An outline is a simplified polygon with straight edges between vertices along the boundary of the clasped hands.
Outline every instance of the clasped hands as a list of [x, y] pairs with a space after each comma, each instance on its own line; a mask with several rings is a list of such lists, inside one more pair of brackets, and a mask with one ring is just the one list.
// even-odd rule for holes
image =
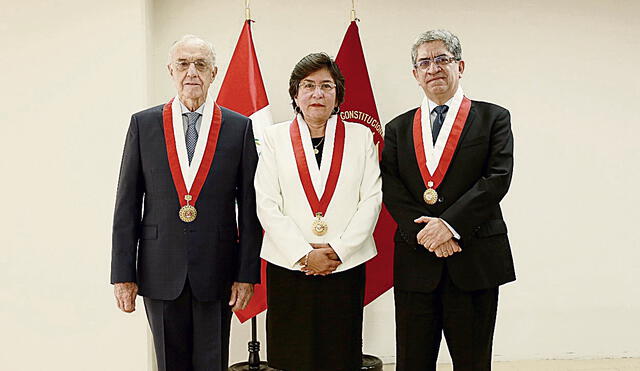
[[415, 223], [427, 223], [417, 234], [417, 242], [440, 258], [445, 258], [454, 254], [462, 251], [460, 246], [453, 238], [453, 234], [441, 219], [437, 218], [423, 216], [414, 220]]
[[324, 276], [330, 274], [337, 269], [338, 266], [342, 263], [340, 259], [333, 249], [329, 244], [322, 244], [310, 243], [313, 249], [308, 255], [306, 255], [297, 262], [302, 265], [301, 271], [306, 273], [306, 275], [319, 275]]

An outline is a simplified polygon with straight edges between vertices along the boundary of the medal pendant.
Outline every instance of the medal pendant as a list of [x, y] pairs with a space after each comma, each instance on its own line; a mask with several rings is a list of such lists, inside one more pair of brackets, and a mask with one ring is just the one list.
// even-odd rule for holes
[[431, 205], [435, 204], [438, 198], [438, 193], [432, 188], [434, 184], [433, 181], [429, 181], [427, 184], [428, 189], [423, 193], [423, 198], [426, 204]]
[[322, 213], [316, 213], [316, 218], [312, 224], [312, 231], [315, 235], [320, 236], [322, 236], [326, 234], [328, 230], [328, 226], [326, 222], [322, 219]]
[[438, 194], [437, 193], [433, 188], [426, 189], [423, 195], [423, 198], [426, 204], [431, 205], [435, 204], [438, 198]]
[[189, 205], [189, 201], [193, 200], [191, 195], [185, 195], [185, 200], [187, 201], [187, 205], [184, 206], [180, 208], [179, 213], [179, 217], [183, 222], [187, 222], [188, 223], [192, 222], [196, 219], [197, 213], [197, 211], [195, 207], [191, 205]]
[[179, 212], [179, 216], [181, 220], [188, 223], [192, 222], [196, 219], [197, 213], [197, 212], [196, 208], [190, 205], [186, 205], [181, 208]]

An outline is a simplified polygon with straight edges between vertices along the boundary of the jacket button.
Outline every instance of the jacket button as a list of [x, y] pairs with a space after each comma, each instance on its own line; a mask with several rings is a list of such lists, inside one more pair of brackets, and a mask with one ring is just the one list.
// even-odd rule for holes
[[443, 197], [439, 197], [441, 198], [438, 198], [437, 202], [439, 203], [443, 203], [444, 202], [444, 198]]

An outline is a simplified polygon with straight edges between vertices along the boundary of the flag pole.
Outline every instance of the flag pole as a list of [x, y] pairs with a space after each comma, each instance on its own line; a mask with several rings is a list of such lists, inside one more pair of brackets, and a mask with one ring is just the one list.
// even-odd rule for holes
[[359, 21], [359, 20], [356, 15], [356, 8], [355, 4], [356, 0], [352, 0], [351, 18], [351, 21]]
[[[257, 371], [261, 369], [260, 354], [260, 343], [257, 338], [257, 315], [251, 318], [251, 340], [248, 344], [248, 349], [249, 353], [247, 365], [247, 370], [252, 371]], [[245, 22], [251, 22], [250, 0], [245, 0]], [[266, 367], [266, 363], [264, 366]]]
[[[360, 371], [366, 370], [371, 371], [383, 371], [383, 363], [381, 359], [376, 356], [368, 354], [364, 354], [361, 347], [361, 358], [362, 362]], [[356, 0], [352, 0], [351, 17], [351, 23], [358, 22], [361, 20], [357, 18], [356, 7]], [[349, 30], [352, 29], [350, 25], [347, 34], [349, 34]], [[374, 111], [375, 109], [375, 101], [374, 103]], [[338, 54], [340, 55], [341, 48]], [[345, 77], [348, 78], [346, 74], [345, 72]], [[357, 25], [355, 29], [357, 30]], [[345, 38], [347, 37], [345, 34]], [[344, 39], [343, 42], [344, 45]], [[377, 111], [376, 114], [377, 117]]]
[[[251, 341], [248, 342], [248, 350], [249, 354], [247, 362], [238, 363], [233, 365], [228, 368], [229, 371], [251, 371], [274, 370], [269, 367], [266, 362], [261, 362], [259, 353], [260, 351], [260, 343], [257, 336], [257, 315], [251, 318]], [[250, 0], [245, 0], [245, 22], [252, 22], [250, 6]]]
[[245, 19], [246, 21], [250, 21], [252, 20], [251, 17], [250, 4], [250, 0], [245, 0]]

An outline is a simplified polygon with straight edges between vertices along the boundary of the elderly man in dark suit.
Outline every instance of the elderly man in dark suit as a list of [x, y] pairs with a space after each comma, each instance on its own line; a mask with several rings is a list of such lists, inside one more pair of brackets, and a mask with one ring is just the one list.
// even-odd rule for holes
[[111, 275], [118, 307], [125, 312], [133, 312], [137, 295], [143, 296], [146, 311], [153, 335], [159, 370], [227, 370], [231, 312], [245, 308], [253, 293], [253, 284], [259, 281], [259, 250], [261, 243], [261, 228], [257, 219], [253, 181], [257, 160], [251, 121], [247, 118], [217, 105], [208, 95], [208, 88], [216, 76], [215, 55], [210, 43], [189, 34], [171, 46], [168, 69], [177, 89], [177, 96], [168, 103], [133, 114], [126, 139], [119, 179], [114, 218]]
[[394, 282], [395, 286], [397, 371], [435, 370], [438, 351], [443, 332], [452, 357], [454, 370], [490, 370], [493, 335], [496, 317], [499, 285], [515, 280], [514, 268], [505, 224], [499, 204], [509, 188], [513, 164], [513, 139], [510, 127], [510, 115], [506, 109], [486, 102], [472, 101], [465, 97], [459, 83], [465, 68], [459, 39], [447, 30], [433, 30], [420, 35], [412, 49], [413, 75], [425, 94], [421, 105], [393, 119], [385, 128], [385, 145], [381, 164], [384, 202], [398, 224], [395, 240]]

